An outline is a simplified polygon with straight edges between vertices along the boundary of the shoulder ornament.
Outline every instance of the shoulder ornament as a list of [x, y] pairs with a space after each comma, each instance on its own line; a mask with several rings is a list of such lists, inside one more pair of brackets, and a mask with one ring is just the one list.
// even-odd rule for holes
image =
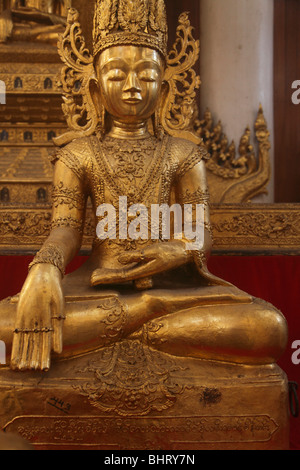
[[209, 159], [210, 155], [207, 151], [204, 146], [197, 146], [199, 147], [194, 147], [193, 151], [180, 163], [178, 168], [177, 170], [176, 177], [179, 179], [183, 177], [186, 173], [194, 168], [197, 164], [203, 160], [205, 161]]
[[78, 176], [79, 180], [83, 178], [85, 174], [85, 169], [86, 163], [89, 159], [91, 151], [90, 147], [88, 143], [88, 139], [82, 138], [75, 140], [66, 146], [57, 150], [50, 158], [51, 161], [54, 165], [58, 160], [62, 162]]

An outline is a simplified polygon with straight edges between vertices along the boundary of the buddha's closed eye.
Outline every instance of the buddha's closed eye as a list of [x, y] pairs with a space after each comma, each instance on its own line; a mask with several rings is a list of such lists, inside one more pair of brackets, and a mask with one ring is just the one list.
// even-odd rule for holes
[[110, 81], [121, 81], [126, 80], [126, 76], [125, 72], [119, 69], [114, 69], [107, 73], [107, 79]]
[[[147, 69], [139, 72], [130, 72], [133, 74], [141, 81], [148, 82], [154, 82], [158, 80], [159, 76], [156, 70], [151, 69]], [[106, 76], [107, 80], [112, 81], [123, 81], [127, 79], [129, 74], [128, 74], [124, 71], [121, 69], [117, 69], [117, 68], [108, 72]]]
[[155, 71], [157, 70], [150, 69], [146, 69], [148, 70], [141, 71], [138, 75], [138, 79], [142, 81], [149, 82], [155, 82], [159, 77], [157, 72]]

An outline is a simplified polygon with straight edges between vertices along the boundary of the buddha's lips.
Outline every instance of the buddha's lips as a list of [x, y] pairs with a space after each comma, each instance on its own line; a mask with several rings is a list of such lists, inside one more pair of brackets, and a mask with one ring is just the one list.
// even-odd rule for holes
[[137, 104], [141, 102], [143, 100], [140, 98], [127, 98], [122, 100], [124, 101], [124, 102], [128, 104]]

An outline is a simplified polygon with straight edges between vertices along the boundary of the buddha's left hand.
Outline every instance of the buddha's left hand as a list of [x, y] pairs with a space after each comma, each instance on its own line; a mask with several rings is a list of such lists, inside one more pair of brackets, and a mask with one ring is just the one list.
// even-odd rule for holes
[[154, 244], [146, 247], [142, 250], [125, 253], [119, 256], [119, 263], [126, 265], [131, 265], [120, 269], [111, 270], [107, 269], [99, 269], [94, 272], [91, 279], [91, 285], [120, 283], [154, 275], [180, 266], [187, 263], [191, 260], [191, 256], [186, 250], [184, 241], [170, 241], [168, 242]]

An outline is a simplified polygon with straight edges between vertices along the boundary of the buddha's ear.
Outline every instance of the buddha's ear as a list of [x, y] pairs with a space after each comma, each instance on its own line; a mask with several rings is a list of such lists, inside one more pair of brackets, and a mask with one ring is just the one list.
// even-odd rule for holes
[[152, 120], [153, 129], [155, 136], [159, 139], [161, 139], [164, 133], [164, 130], [162, 124], [162, 113], [164, 108], [164, 104], [169, 92], [169, 85], [167, 81], [163, 81], [161, 87], [160, 94], [155, 113]]
[[99, 117], [99, 112], [102, 105], [101, 100], [101, 96], [100, 85], [95, 73], [90, 77], [89, 87], [90, 93], [94, 107], [95, 107], [97, 114]]
[[106, 113], [104, 105], [101, 96], [101, 92], [100, 85], [95, 73], [91, 76], [89, 84], [89, 90], [93, 105], [94, 105], [95, 110], [97, 117], [98, 124], [97, 127], [100, 132], [101, 135], [103, 135], [105, 131], [105, 115]]

